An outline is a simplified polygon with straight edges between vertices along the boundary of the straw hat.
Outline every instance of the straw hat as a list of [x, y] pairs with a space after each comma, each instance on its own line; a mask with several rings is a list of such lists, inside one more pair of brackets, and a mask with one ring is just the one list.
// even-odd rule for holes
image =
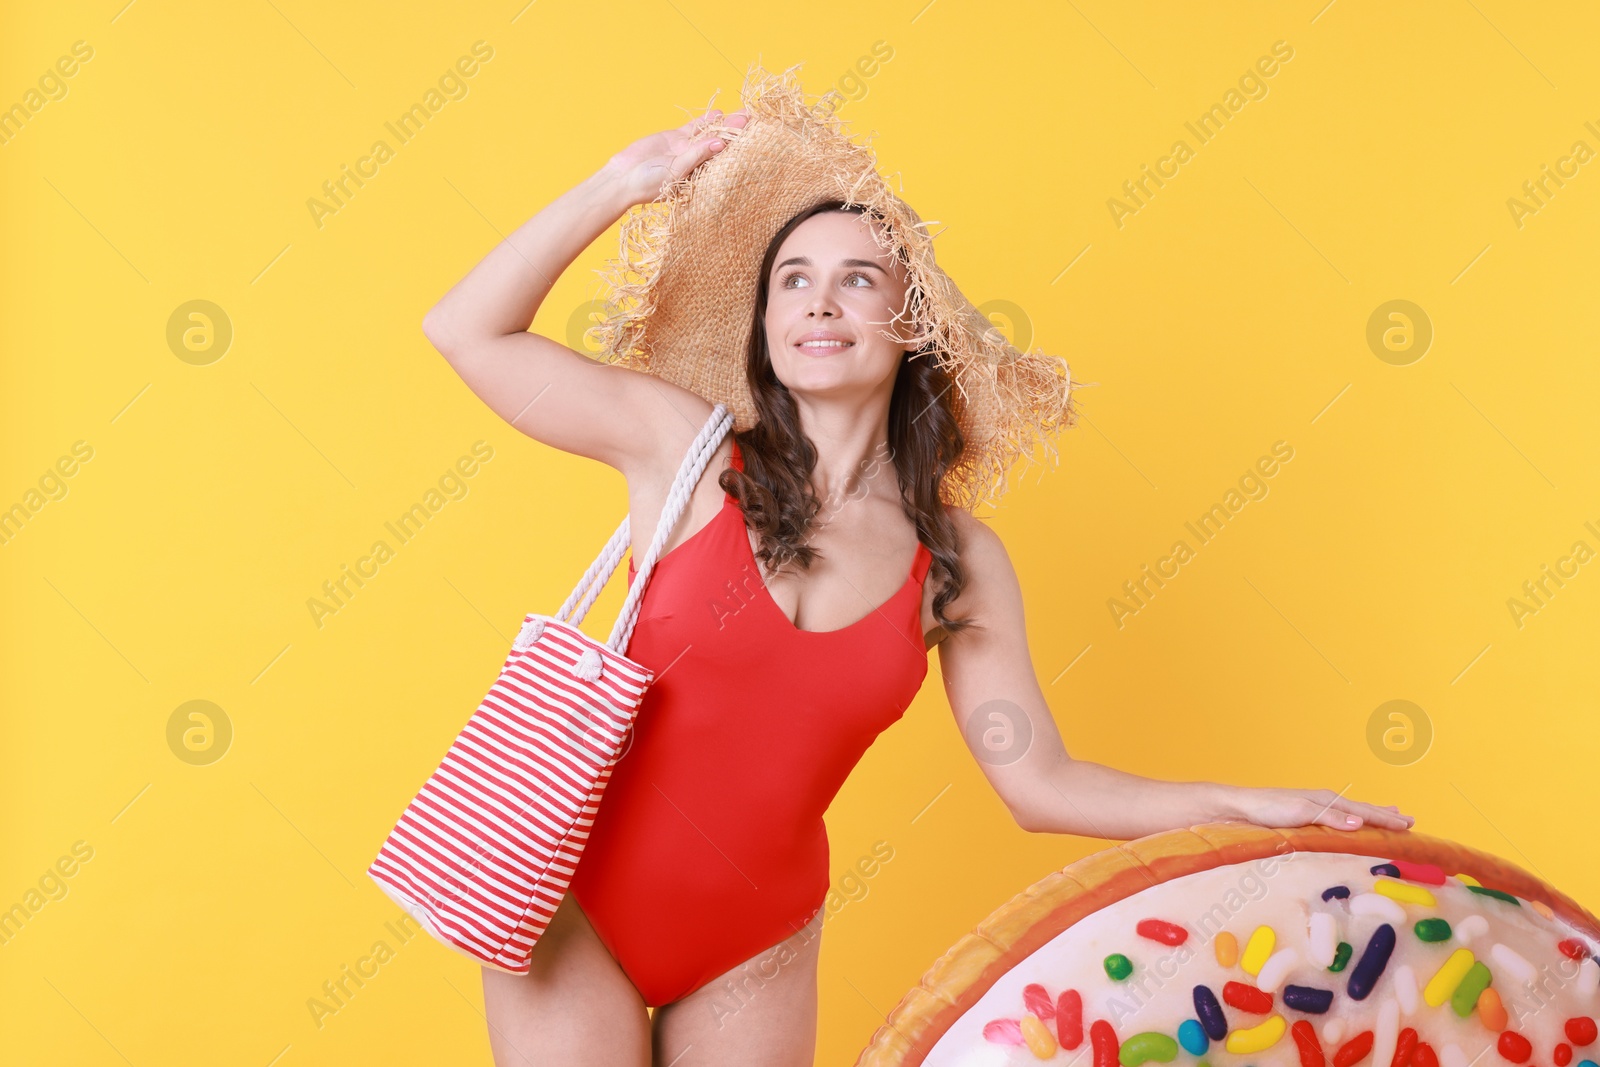
[[873, 150], [850, 139], [834, 111], [841, 99], [835, 92], [808, 103], [792, 68], [774, 75], [752, 64], [740, 92], [749, 118], [741, 128], [712, 123], [702, 131], [723, 138], [726, 147], [623, 218], [619, 255], [600, 272], [609, 292], [602, 321], [590, 329], [603, 360], [646, 371], [729, 407], [736, 430], [747, 430], [757, 419], [744, 368], [763, 254], [772, 237], [797, 213], [820, 202], [835, 199], [864, 206], [881, 220], [880, 246], [892, 255], [904, 254], [910, 285], [900, 317], [907, 331], [921, 324], [921, 331], [894, 337], [908, 349], [928, 345], [930, 354], [954, 381], [951, 405], [967, 446], [940, 486], [944, 502], [971, 510], [1000, 499], [1013, 461], [1031, 457], [1036, 443], [1055, 459], [1052, 435], [1076, 424], [1072, 393], [1077, 386], [1062, 358], [1017, 350], [936, 264], [932, 239], [919, 215], [891, 191], [878, 172]]

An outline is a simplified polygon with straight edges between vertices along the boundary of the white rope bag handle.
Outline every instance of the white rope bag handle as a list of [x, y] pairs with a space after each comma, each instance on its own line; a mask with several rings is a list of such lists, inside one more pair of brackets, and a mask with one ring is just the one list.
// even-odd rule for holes
[[[689, 448], [671, 486], [653, 541], [636, 573], [606, 646], [619, 654], [625, 654], [637, 619], [640, 602], [650, 576], [702, 473], [734, 421], [725, 405], [719, 403]], [[616, 570], [631, 540], [631, 518], [626, 517], [553, 618], [578, 627]], [[513, 646], [524, 649], [532, 644], [543, 630], [542, 622], [535, 620], [532, 627], [524, 627]]]

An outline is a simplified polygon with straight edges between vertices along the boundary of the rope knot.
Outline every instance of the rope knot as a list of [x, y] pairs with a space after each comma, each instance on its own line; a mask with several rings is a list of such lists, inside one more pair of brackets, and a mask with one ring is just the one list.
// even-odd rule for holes
[[513, 643], [513, 648], [520, 651], [525, 651], [542, 636], [546, 622], [545, 618], [535, 618], [524, 623]]
[[573, 674], [582, 680], [592, 682], [598, 680], [601, 674], [602, 662], [600, 655], [593, 647], [586, 649], [573, 665]]

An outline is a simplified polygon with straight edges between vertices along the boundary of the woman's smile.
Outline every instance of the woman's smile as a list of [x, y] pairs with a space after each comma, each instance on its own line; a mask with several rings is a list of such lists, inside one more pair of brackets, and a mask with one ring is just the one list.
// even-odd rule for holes
[[794, 346], [809, 355], [826, 355], [846, 350], [854, 346], [854, 342], [840, 334], [823, 330], [815, 330], [803, 336]]

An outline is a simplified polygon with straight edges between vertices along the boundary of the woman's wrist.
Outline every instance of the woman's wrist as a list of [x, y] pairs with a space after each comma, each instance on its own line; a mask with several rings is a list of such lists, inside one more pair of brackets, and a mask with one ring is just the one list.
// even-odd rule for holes
[[1207, 821], [1219, 821], [1242, 820], [1247, 818], [1239, 802], [1239, 792], [1238, 787], [1224, 783], [1206, 782], [1202, 784], [1202, 809], [1206, 814]]
[[634, 190], [629, 187], [626, 170], [613, 158], [594, 172], [580, 184], [597, 203], [604, 205], [614, 221], [642, 201]]

